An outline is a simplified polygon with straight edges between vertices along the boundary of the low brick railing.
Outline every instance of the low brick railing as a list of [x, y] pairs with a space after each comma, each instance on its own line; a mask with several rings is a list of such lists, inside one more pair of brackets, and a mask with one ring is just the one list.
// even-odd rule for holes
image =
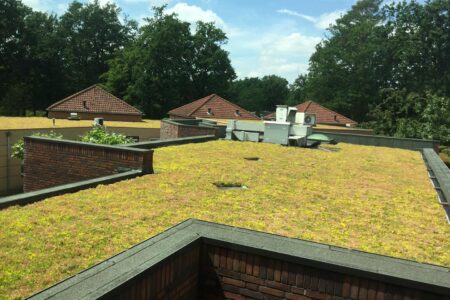
[[139, 149], [120, 146], [101, 145], [67, 140], [61, 140], [38, 137], [25, 137], [24, 180], [24, 192], [32, 191], [56, 186], [115, 174], [128, 170], [142, 170], [143, 173], [152, 173], [153, 151], [146, 149]]
[[160, 140], [190, 137], [196, 136], [213, 135], [219, 138], [220, 137], [224, 137], [225, 130], [225, 126], [219, 125], [212, 122], [210, 123], [206, 121], [201, 120], [189, 119], [185, 120], [181, 119], [161, 119], [160, 136]]

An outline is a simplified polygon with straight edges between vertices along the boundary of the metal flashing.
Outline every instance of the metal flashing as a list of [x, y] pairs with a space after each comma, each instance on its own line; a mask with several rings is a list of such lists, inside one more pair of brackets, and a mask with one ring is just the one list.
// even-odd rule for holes
[[24, 205], [32, 203], [51, 197], [67, 193], [79, 191], [80, 190], [94, 187], [100, 184], [108, 184], [117, 182], [122, 180], [134, 178], [145, 174], [140, 170], [133, 170], [125, 172], [96, 178], [52, 187], [30, 192], [13, 195], [0, 198], [0, 210], [15, 205]]

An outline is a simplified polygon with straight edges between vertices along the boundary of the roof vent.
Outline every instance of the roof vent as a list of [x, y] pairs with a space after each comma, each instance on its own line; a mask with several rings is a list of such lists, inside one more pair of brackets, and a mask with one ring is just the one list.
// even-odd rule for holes
[[88, 109], [87, 105], [87, 101], [83, 101], [83, 107], [86, 109]]
[[241, 114], [239, 110], [236, 110], [235, 113], [236, 116], [241, 116]]
[[210, 108], [208, 108], [207, 113], [209, 115], [213, 115], [212, 109]]

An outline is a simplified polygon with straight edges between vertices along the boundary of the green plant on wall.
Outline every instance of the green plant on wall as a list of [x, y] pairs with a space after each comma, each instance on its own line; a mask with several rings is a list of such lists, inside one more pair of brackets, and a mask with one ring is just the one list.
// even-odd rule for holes
[[105, 144], [110, 145], [123, 144], [132, 143], [134, 140], [125, 136], [125, 135], [112, 132], [110, 133], [107, 132], [105, 127], [101, 126], [94, 126], [93, 128], [81, 137], [81, 141], [90, 143], [99, 144]]
[[[12, 147], [12, 152], [11, 156], [12, 158], [16, 158], [22, 160], [24, 159], [24, 140], [20, 138]], [[63, 137], [64, 136], [60, 134], [53, 131], [51, 131], [47, 133], [39, 133], [41, 132], [34, 133], [30, 136], [36, 136], [52, 138], [57, 139], [62, 139]]]

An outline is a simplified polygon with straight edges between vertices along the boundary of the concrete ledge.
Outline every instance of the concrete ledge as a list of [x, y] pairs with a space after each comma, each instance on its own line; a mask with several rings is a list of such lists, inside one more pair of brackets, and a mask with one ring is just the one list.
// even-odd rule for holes
[[217, 137], [213, 135], [205, 135], [207, 136], [202, 136], [188, 137], [182, 138], [170, 139], [151, 141], [140, 142], [128, 144], [120, 145], [123, 147], [137, 148], [144, 149], [150, 149], [167, 146], [178, 145], [193, 143], [198, 143], [210, 141], [218, 139], [217, 138]]
[[[420, 150], [423, 148], [432, 148], [438, 151], [439, 141], [433, 140], [414, 139], [406, 138], [399, 138], [386, 136], [368, 135], [357, 134], [341, 133], [333, 132], [329, 131], [325, 130], [320, 130], [320, 132], [325, 134], [331, 138], [339, 142], [354, 144], [374, 146], [381, 146], [386, 147], [399, 148], [413, 150]], [[319, 132], [319, 130], [315, 131]]]
[[446, 213], [447, 220], [450, 224], [450, 170], [445, 164], [434, 150], [429, 148], [424, 148], [422, 151], [423, 158], [427, 167], [431, 181], [438, 194], [439, 200], [443, 207]]
[[75, 192], [80, 190], [94, 187], [100, 184], [108, 184], [117, 182], [123, 180], [133, 178], [144, 174], [141, 170], [132, 170], [125, 172], [121, 173], [78, 182], [56, 186], [55, 187], [47, 188], [36, 191], [19, 194], [0, 198], [0, 210], [11, 206], [18, 205], [24, 205], [39, 201], [50, 197], [60, 195], [62, 194]]
[[54, 297], [60, 299], [97, 299], [124, 285], [157, 264], [186, 247], [198, 243], [222, 246], [231, 249], [278, 259], [313, 267], [362, 277], [398, 285], [402, 287], [450, 296], [450, 269], [442, 267], [337, 247], [303, 240], [290, 238], [192, 219], [189, 219], [156, 236], [149, 239], [101, 263], [32, 296], [31, 299], [46, 299]]

